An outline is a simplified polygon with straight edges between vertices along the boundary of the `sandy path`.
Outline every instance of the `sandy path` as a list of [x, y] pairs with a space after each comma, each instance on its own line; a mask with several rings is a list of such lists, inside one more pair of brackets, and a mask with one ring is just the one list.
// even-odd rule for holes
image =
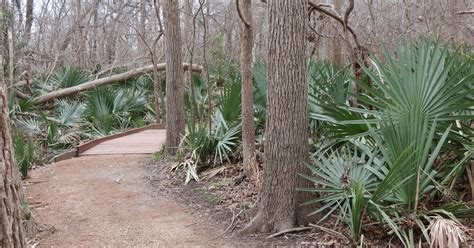
[[119, 155], [115, 156], [90, 156], [67, 160], [38, 169], [33, 171], [26, 188], [29, 201], [38, 222], [52, 228], [53, 232], [45, 232], [37, 247], [131, 247], [185, 247], [196, 246], [207, 247], [225, 245], [220, 241], [209, 241], [222, 231], [215, 228], [188, 211], [179, 203], [157, 193], [153, 193], [144, 166], [150, 156], [134, 155]]

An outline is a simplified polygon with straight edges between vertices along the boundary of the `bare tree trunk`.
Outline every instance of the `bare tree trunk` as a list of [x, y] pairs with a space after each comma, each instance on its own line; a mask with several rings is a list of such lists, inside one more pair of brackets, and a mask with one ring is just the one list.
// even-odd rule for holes
[[140, 49], [139, 52], [145, 54], [147, 50], [147, 48], [145, 44], [146, 41], [147, 43], [147, 38], [148, 36], [146, 30], [146, 0], [140, 0], [140, 20], [139, 18], [140, 23], [139, 30], [140, 34], [144, 40], [142, 42], [140, 38], [139, 39]]
[[3, 59], [0, 54], [0, 83], [0, 131], [1, 139], [0, 146], [1, 150], [0, 159], [0, 240], [0, 247], [25, 247], [24, 236], [24, 232], [21, 221], [22, 220], [20, 204], [21, 194], [21, 181], [19, 172], [14, 160], [13, 148], [12, 144], [8, 111], [8, 102], [5, 88], [5, 84], [3, 74]]
[[[155, 65], [153, 72], [153, 85], [154, 101], [156, 116], [156, 123], [162, 123], [162, 113], [164, 113], [164, 109], [162, 109], [163, 96], [162, 91], [161, 82], [161, 78], [158, 71], [158, 69]], [[150, 49], [153, 65], [159, 62], [158, 54], [156, 45], [159, 40], [163, 34], [163, 28], [160, 15], [161, 15], [160, 6], [158, 0], [154, 0], [153, 3], [155, 13], [159, 28], [159, 36], [155, 40], [153, 44]]]
[[[0, 16], [0, 44], [6, 44], [7, 40], [6, 29], [7, 31], [6, 22], [6, 15], [3, 14], [4, 13], [6, 13], [7, 9], [7, 1], [5, 0], [1, 0], [0, 5], [0, 13], [2, 13]], [[7, 46], [3, 45], [0, 45], [0, 56], [2, 56], [6, 57], [7, 55]]]
[[75, 26], [74, 35], [75, 39], [74, 43], [75, 43], [76, 62], [79, 67], [84, 67], [85, 65], [84, 60], [85, 38], [83, 32], [84, 25], [83, 20], [84, 17], [82, 13], [82, 5], [81, 0], [76, 0], [75, 3]]
[[280, 0], [268, 2], [269, 31], [268, 66], [267, 113], [265, 139], [265, 161], [262, 182], [262, 187], [259, 197], [257, 214], [247, 227], [245, 232], [276, 232], [292, 228], [299, 224], [303, 224], [305, 213], [299, 210], [299, 205], [305, 200], [302, 193], [295, 190], [307, 182], [296, 174], [303, 172], [305, 168], [304, 164], [308, 159], [308, 120], [307, 97], [308, 93], [307, 76], [307, 61], [305, 56], [306, 44], [307, 12], [307, 0]]
[[225, 31], [224, 29], [225, 43], [225, 50], [227, 54], [230, 58], [234, 58], [233, 49], [232, 38], [233, 30], [234, 32], [233, 25], [234, 27], [233, 18], [233, 12], [234, 14], [233, 4], [230, 0], [227, 8], [225, 21], [226, 21], [224, 25]]
[[[106, 37], [106, 42], [105, 46], [107, 62], [109, 64], [113, 64], [116, 58], [116, 54], [117, 36], [116, 32], [118, 24], [117, 23], [118, 18], [119, 20], [120, 13], [117, 14], [113, 12], [113, 8], [109, 6], [109, 13], [112, 13], [110, 17], [110, 25], [112, 25], [112, 28], [107, 32]], [[114, 4], [115, 0], [111, 3]]]
[[242, 132], [243, 154], [243, 162], [245, 173], [251, 177], [256, 177], [258, 174], [258, 165], [256, 160], [255, 143], [254, 112], [253, 108], [252, 79], [252, 62], [253, 40], [252, 15], [251, 0], [242, 0], [241, 11], [243, 22], [241, 25], [241, 62], [242, 84]]
[[[342, 48], [340, 39], [337, 35], [338, 30], [334, 30], [335, 37], [333, 41], [333, 53], [332, 51], [333, 59], [333, 63], [337, 64], [341, 64], [342, 62]], [[338, 12], [341, 12], [342, 8], [341, 0], [333, 0], [335, 10]]]
[[204, 13], [204, 9], [201, 9], [201, 13], [203, 28], [203, 60], [205, 69], [205, 73], [207, 85], [207, 93], [209, 100], [207, 101], [208, 105], [208, 111], [209, 113], [207, 117], [208, 127], [208, 135], [210, 135], [212, 130], [212, 115], [213, 111], [211, 98], [212, 94], [211, 89], [212, 89], [208, 64], [207, 60], [208, 42], [209, 26], [207, 23], [207, 19], [206, 17], [209, 13], [209, 1], [205, 0], [199, 0], [200, 8], [206, 8], [206, 14]]
[[14, 47], [15, 46], [13, 37], [14, 23], [11, 19], [10, 21], [10, 25], [8, 31], [7, 30], [8, 36], [8, 43], [9, 57], [8, 55], [9, 61], [9, 83], [7, 89], [7, 91], [11, 91], [13, 89], [13, 85], [15, 80], [15, 72], [14, 67], [15, 69], [14, 63], [15, 65], [14, 58], [15, 54]]
[[33, 13], [34, 1], [32, 0], [27, 0], [26, 5], [26, 18], [25, 22], [24, 39], [25, 44], [28, 45], [31, 36], [31, 32], [33, 21]]
[[[97, 56], [98, 41], [98, 37], [97, 39], [96, 35], [92, 35], [92, 42], [90, 56], [90, 61], [92, 62], [91, 64], [95, 67], [97, 64], [98, 54]], [[101, 0], [94, 0], [94, 4], [92, 16], [92, 29], [94, 34], [97, 34], [98, 30], [98, 9], [99, 1]]]
[[[189, 63], [193, 63], [195, 43], [196, 25], [196, 20], [197, 16], [202, 9], [202, 4], [197, 11], [195, 16], [193, 13], [192, 2], [191, 0], [184, 0], [185, 7], [184, 26], [184, 33], [186, 49], [186, 53], [185, 53]], [[192, 75], [191, 71], [186, 71], [185, 76], [185, 80], [188, 84], [189, 90], [190, 88], [189, 100], [191, 107], [191, 120], [193, 123], [197, 122], [197, 118], [199, 118], [197, 112], [197, 103], [196, 103], [194, 87], [192, 79]]]
[[[184, 44], [187, 48], [187, 50], [189, 50], [191, 40], [191, 36], [193, 21], [192, 1], [190, 0], [184, 0], [184, 30], [183, 28], [184, 34]], [[186, 51], [186, 55], [185, 57], [189, 56], [189, 51]]]
[[165, 59], [166, 63], [166, 146], [166, 150], [168, 154], [173, 155], [176, 153], [181, 137], [184, 133], [185, 124], [184, 120], [183, 99], [184, 93], [183, 78], [181, 44], [180, 22], [179, 13], [179, 0], [164, 0], [164, 41], [166, 49]]

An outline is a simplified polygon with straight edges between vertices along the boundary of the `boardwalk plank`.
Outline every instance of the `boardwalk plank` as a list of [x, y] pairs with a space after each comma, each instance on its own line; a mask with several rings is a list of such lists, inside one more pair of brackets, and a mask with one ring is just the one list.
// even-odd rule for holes
[[105, 141], [79, 154], [80, 156], [95, 155], [120, 154], [151, 154], [161, 149], [165, 142], [166, 134], [166, 129], [148, 129], [135, 133]]

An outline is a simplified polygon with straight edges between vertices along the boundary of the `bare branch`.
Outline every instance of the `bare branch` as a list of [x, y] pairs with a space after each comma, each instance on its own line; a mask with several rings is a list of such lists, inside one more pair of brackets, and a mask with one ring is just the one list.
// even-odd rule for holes
[[[315, 3], [311, 0], [309, 0], [308, 3], [309, 4], [311, 8], [310, 11], [315, 10], [322, 13], [327, 15], [334, 19], [343, 25], [345, 25], [344, 19], [337, 13], [334, 11], [325, 9], [320, 5], [316, 3]], [[350, 26], [346, 25], [347, 29], [351, 34], [353, 37], [354, 41], [358, 47], [360, 46], [358, 42], [357, 36], [354, 31]]]
[[455, 13], [461, 15], [470, 14], [474, 14], [474, 10], [469, 10], [465, 11], [461, 11]]
[[347, 26], [350, 14], [353, 11], [354, 7], [354, 0], [349, 0], [349, 5], [345, 12], [344, 19], [344, 24], [343, 22], [344, 27], [344, 31], [347, 30]]
[[242, 14], [240, 9], [239, 0], [236, 0], [236, 6], [237, 12], [239, 17], [246, 27], [250, 27], [250, 25], [244, 18]]

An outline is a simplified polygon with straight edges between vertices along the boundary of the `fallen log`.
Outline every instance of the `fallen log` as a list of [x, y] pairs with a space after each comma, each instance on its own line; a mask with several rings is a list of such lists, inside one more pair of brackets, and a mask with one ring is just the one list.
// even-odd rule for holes
[[15, 88], [16, 87], [20, 87], [24, 86], [28, 84], [28, 81], [27, 80], [24, 80], [14, 83]]
[[[152, 72], [154, 69], [153, 65], [137, 68], [126, 72], [98, 79], [93, 80], [79, 85], [51, 92], [35, 98], [32, 101], [33, 103], [38, 104], [44, 103], [51, 100], [64, 97], [84, 91], [85, 91], [101, 86], [120, 82], [139, 76]], [[192, 71], [197, 72], [201, 72], [203, 69], [203, 67], [198, 65], [192, 65]], [[155, 65], [159, 71], [165, 70], [167, 64], [164, 63], [160, 64]], [[185, 63], [184, 62], [183, 67], [184, 70], [188, 70], [189, 64]]]

